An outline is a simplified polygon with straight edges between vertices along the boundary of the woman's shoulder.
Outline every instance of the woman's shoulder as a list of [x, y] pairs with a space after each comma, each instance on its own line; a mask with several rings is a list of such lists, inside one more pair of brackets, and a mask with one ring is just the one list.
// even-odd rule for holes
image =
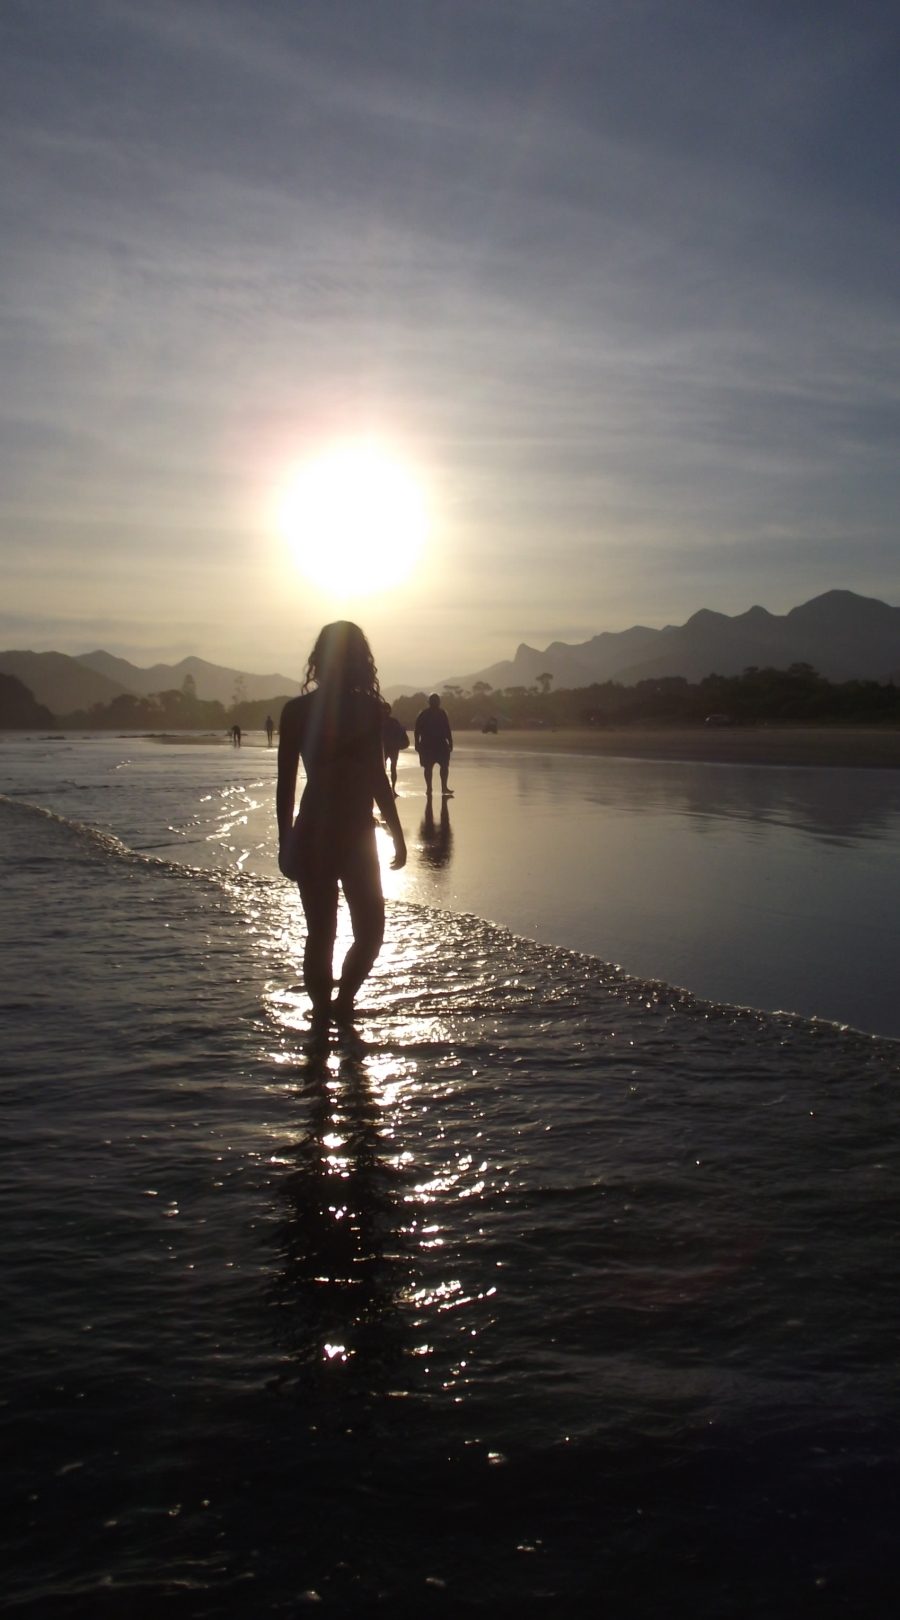
[[282, 710], [280, 726], [281, 732], [301, 736], [309, 724], [312, 712], [319, 711], [316, 729], [321, 729], [324, 719], [326, 731], [347, 735], [376, 732], [380, 734], [384, 719], [388, 712], [388, 705], [378, 694], [352, 690], [341, 695], [336, 702], [318, 687], [312, 691], [287, 700]]
[[351, 696], [351, 705], [353, 714], [365, 725], [374, 728], [380, 729], [389, 711], [386, 701], [377, 693], [369, 692], [354, 691]]
[[308, 711], [312, 694], [304, 693], [288, 700], [285, 704], [281, 712], [279, 729], [282, 734], [302, 730], [305, 717]]

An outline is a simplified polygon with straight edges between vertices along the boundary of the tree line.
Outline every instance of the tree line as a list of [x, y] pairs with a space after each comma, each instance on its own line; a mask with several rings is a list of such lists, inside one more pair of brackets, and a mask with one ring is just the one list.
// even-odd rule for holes
[[[440, 695], [454, 729], [530, 728], [573, 729], [638, 725], [759, 724], [900, 724], [900, 686], [865, 680], [832, 683], [807, 664], [796, 663], [785, 669], [748, 667], [739, 676], [712, 675], [693, 683], [678, 675], [649, 679], [630, 685], [609, 681], [584, 687], [552, 690], [552, 674], [546, 671], [532, 684], [495, 689], [482, 680], [467, 688], [456, 685], [443, 686]], [[46, 728], [85, 730], [190, 730], [227, 731], [236, 723], [243, 730], [262, 730], [269, 714], [277, 725], [287, 694], [263, 700], [237, 700], [230, 705], [199, 698], [189, 675], [181, 687], [145, 697], [123, 692], [107, 703], [59, 716], [37, 702], [28, 688], [14, 676], [0, 674], [0, 728]], [[409, 731], [428, 698], [424, 691], [394, 700], [393, 713]]]
[[[521, 685], [495, 689], [481, 680], [469, 689], [446, 685], [439, 694], [453, 726], [462, 730], [489, 727], [577, 729], [651, 724], [692, 726], [705, 723], [743, 725], [766, 723], [799, 724], [900, 724], [900, 686], [865, 680], [832, 683], [806, 663], [794, 663], [786, 669], [748, 667], [738, 676], [712, 674], [695, 683], [677, 675], [648, 679], [630, 685], [609, 681], [576, 688], [551, 689], [552, 673], [545, 672], [530, 686]], [[428, 699], [423, 692], [395, 701], [392, 712], [408, 728]]]
[[236, 723], [242, 730], [263, 729], [268, 714], [277, 722], [288, 695], [277, 695], [265, 700], [239, 699], [227, 706], [218, 701], [198, 698], [192, 676], [186, 676], [182, 686], [146, 696], [122, 692], [107, 703], [98, 702], [88, 708], [57, 714], [36, 701], [30, 689], [16, 677], [0, 673], [0, 728], [43, 728], [49, 726], [64, 730], [112, 730], [116, 731], [201, 730], [228, 731]]

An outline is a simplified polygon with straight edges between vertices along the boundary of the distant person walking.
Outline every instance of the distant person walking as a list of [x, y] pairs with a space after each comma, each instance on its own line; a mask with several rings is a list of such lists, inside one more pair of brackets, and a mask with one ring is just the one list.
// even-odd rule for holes
[[429, 697], [427, 707], [420, 712], [415, 721], [414, 734], [415, 744], [424, 773], [427, 797], [432, 795], [432, 781], [434, 765], [438, 765], [443, 797], [453, 797], [448, 785], [449, 758], [453, 748], [452, 732], [446, 711], [442, 708], [438, 694], [432, 693]]
[[272, 746], [274, 732], [274, 722], [271, 715], [267, 715], [265, 722], [265, 729], [267, 737], [267, 746]]
[[242, 733], [240, 725], [234, 724], [231, 729], [232, 742], [234, 747], [240, 747], [242, 740]]
[[389, 769], [391, 786], [396, 796], [398, 757], [400, 751], [409, 747], [409, 736], [402, 724], [393, 716], [390, 705], [387, 705], [383, 726], [383, 737], [385, 762]]
[[[405, 866], [407, 852], [394, 798], [384, 768], [382, 730], [385, 707], [371, 650], [361, 628], [342, 620], [323, 627], [311, 652], [303, 692], [287, 702], [281, 714], [278, 756], [277, 807], [280, 870], [298, 884], [307, 926], [303, 978], [312, 1003], [313, 1039], [325, 1040], [331, 1018], [345, 1030], [351, 1028], [355, 995], [375, 962], [384, 938], [384, 906], [372, 808], [376, 803], [394, 841], [393, 869]], [[354, 939], [343, 962], [336, 1000], [331, 1001], [339, 886], [344, 890]], [[295, 824], [294, 805], [298, 765], [301, 757], [307, 778]]]

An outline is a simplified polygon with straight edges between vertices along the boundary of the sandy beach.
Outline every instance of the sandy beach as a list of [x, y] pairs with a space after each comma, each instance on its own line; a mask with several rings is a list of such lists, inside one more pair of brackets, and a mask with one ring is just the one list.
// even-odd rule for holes
[[700, 728], [655, 729], [633, 728], [586, 730], [505, 730], [492, 735], [460, 730], [456, 735], [457, 745], [477, 748], [484, 752], [510, 751], [563, 752], [617, 757], [736, 764], [889, 768], [900, 768], [900, 730], [870, 727], [792, 727]]
[[[460, 729], [455, 732], [456, 745], [490, 753], [519, 751], [575, 753], [596, 756], [734, 764], [900, 769], [900, 729], [869, 727], [634, 728], [587, 730], [504, 730], [494, 735]], [[232, 747], [230, 738], [215, 733], [171, 732], [151, 734], [153, 741], [169, 743], [204, 743]], [[245, 731], [242, 748], [267, 748], [264, 732]]]

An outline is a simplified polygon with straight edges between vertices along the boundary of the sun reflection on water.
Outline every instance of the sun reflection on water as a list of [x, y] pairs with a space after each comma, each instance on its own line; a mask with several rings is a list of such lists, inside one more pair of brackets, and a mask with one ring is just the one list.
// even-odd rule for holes
[[[273, 1094], [291, 1109], [272, 1130], [264, 1166], [274, 1204], [273, 1258], [268, 1289], [282, 1388], [313, 1381], [317, 1402], [344, 1388], [388, 1398], [443, 1396], [456, 1403], [476, 1372], [475, 1350], [492, 1319], [495, 1289], [477, 1233], [472, 1229], [461, 1252], [455, 1212], [462, 1204], [476, 1208], [491, 1191], [491, 1165], [479, 1150], [480, 1120], [469, 1091], [484, 1061], [469, 1062], [464, 1035], [468, 993], [451, 953], [442, 958], [434, 930], [423, 926], [419, 909], [388, 904], [387, 938], [379, 961], [359, 1000], [363, 1050], [351, 1053], [336, 1040], [321, 1052], [309, 1048], [309, 1003], [302, 986], [303, 916], [295, 888], [233, 871], [220, 877], [246, 922], [249, 947], [259, 960], [262, 991], [260, 1043]], [[349, 918], [341, 902], [334, 959], [338, 966], [351, 941]]]

